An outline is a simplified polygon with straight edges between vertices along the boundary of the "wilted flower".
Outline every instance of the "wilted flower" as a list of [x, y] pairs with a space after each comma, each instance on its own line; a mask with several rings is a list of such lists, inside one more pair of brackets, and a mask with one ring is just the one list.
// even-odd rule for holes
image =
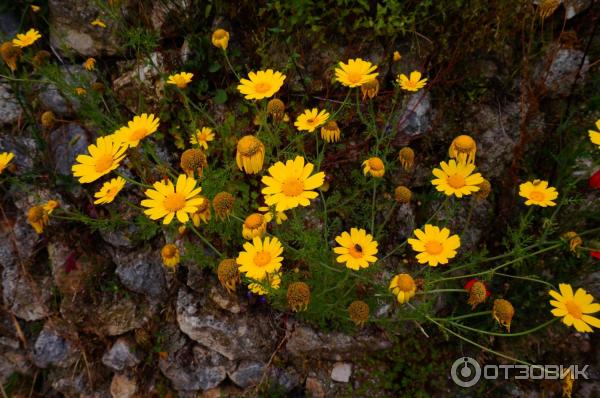
[[105, 28], [108, 26], [102, 20], [98, 19], [95, 19], [89, 23], [93, 26], [102, 27], [100, 28]]
[[191, 214], [192, 222], [195, 227], [200, 227], [201, 222], [208, 223], [211, 218], [210, 203], [208, 199], [201, 195], [198, 196], [205, 200], [201, 204], [197, 206], [197, 211]]
[[302, 282], [293, 282], [288, 286], [287, 293], [287, 300], [288, 304], [293, 312], [303, 311], [306, 310], [310, 302], [310, 288], [306, 283]]
[[469, 292], [469, 298], [467, 302], [474, 309], [478, 305], [484, 302], [491, 294], [484, 283], [476, 279], [471, 279], [465, 284], [464, 289]]
[[484, 200], [488, 197], [491, 192], [491, 185], [489, 181], [484, 178], [483, 177], [483, 181], [479, 184], [476, 185], [479, 187], [479, 191], [474, 192], [473, 195], [476, 199], [480, 200]]
[[259, 281], [250, 283], [247, 288], [253, 293], [262, 296], [266, 295], [268, 292], [264, 286], [267, 285], [272, 289], [276, 290], [280, 288], [281, 281], [281, 277], [279, 273], [273, 274], [267, 274], [265, 278]]
[[321, 129], [321, 138], [327, 142], [335, 142], [339, 141], [341, 134], [338, 124], [334, 121], [328, 121]]
[[267, 223], [270, 219], [269, 214], [265, 215], [258, 213], [251, 213], [245, 220], [242, 227], [242, 234], [244, 239], [251, 240], [255, 237], [262, 237], [266, 233], [266, 229]]
[[13, 43], [9, 41], [3, 43], [0, 47], [0, 55], [11, 71], [15, 71], [17, 67], [17, 61], [21, 54], [21, 49], [13, 44]]
[[398, 52], [400, 51], [394, 51], [393, 56], [393, 61], [396, 62], [400, 61], [401, 59], [402, 58], [400, 53]]
[[42, 126], [49, 129], [52, 128], [56, 119], [54, 113], [51, 111], [46, 111], [41, 115], [40, 119]]
[[395, 189], [394, 194], [396, 201], [400, 203], [409, 203], [411, 199], [412, 195], [411, 191], [408, 187], [404, 186], [397, 186]]
[[235, 259], [223, 259], [219, 264], [217, 270], [217, 274], [219, 281], [224, 288], [229, 292], [234, 292], [236, 288], [236, 284], [240, 281], [240, 277], [238, 269], [238, 265]]
[[226, 192], [219, 192], [213, 199], [213, 205], [216, 215], [222, 220], [229, 217], [233, 210], [235, 199], [230, 193]]
[[283, 119], [285, 112], [285, 105], [283, 101], [277, 98], [272, 98], [267, 104], [267, 112], [273, 119], [274, 120], [279, 121]]
[[456, 159], [458, 163], [469, 163], [471, 164], [475, 162], [476, 149], [477, 149], [476, 143], [474, 139], [468, 135], [458, 135], [452, 142], [449, 148], [449, 154], [450, 158]]
[[378, 94], [379, 90], [379, 82], [376, 78], [365, 83], [360, 86], [363, 97], [362, 99], [364, 100], [368, 97], [370, 99], [372, 99]]
[[356, 300], [351, 303], [348, 308], [349, 318], [359, 327], [363, 327], [365, 323], [368, 319], [370, 310], [368, 304], [360, 300]]
[[511, 322], [515, 312], [514, 308], [510, 302], [504, 299], [495, 299], [494, 302], [492, 312], [493, 317], [498, 323], [506, 328], [509, 333], [510, 331]]
[[559, 6], [560, 4], [560, 0], [542, 0], [540, 4], [539, 5], [539, 13], [541, 18], [543, 19], [547, 18], [552, 15]]
[[193, 177], [195, 172], [200, 176], [204, 175], [203, 174], [203, 169], [208, 165], [205, 154], [201, 149], [195, 148], [191, 148], [184, 151], [181, 156], [180, 162], [180, 166], [189, 177]]
[[43, 233], [44, 227], [49, 223], [48, 213], [43, 206], [37, 205], [39, 206], [34, 206], [29, 209], [27, 215], [27, 219], [28, 223], [32, 226], [37, 234]]
[[577, 253], [577, 248], [583, 244], [583, 242], [581, 238], [577, 233], [573, 231], [569, 231], [569, 232], [564, 233], [562, 237], [567, 241], [569, 242], [569, 246], [570, 250], [574, 253]]
[[88, 92], [87, 91], [85, 88], [81, 87], [76, 87], [75, 90], [76, 94], [82, 96], [80, 95], [84, 95]]
[[369, 173], [372, 177], [379, 178], [383, 177], [385, 173], [385, 167], [383, 161], [378, 157], [372, 157], [363, 162], [363, 173], [365, 176]]
[[86, 60], [83, 65], [86, 70], [90, 71], [94, 69], [95, 67], [96, 61], [95, 59], [90, 57], [91, 58], [86, 59]]
[[226, 30], [222, 29], [216, 29], [213, 33], [211, 39], [213, 46], [225, 50], [227, 49], [230, 36], [229, 34]]
[[265, 152], [265, 146], [257, 137], [250, 135], [246, 135], [239, 140], [237, 146], [236, 162], [238, 166], [238, 168], [248, 174], [256, 174], [262, 170]]
[[44, 50], [39, 50], [32, 59], [33, 64], [38, 67], [43, 65], [46, 61], [51, 55], [48, 51]]
[[405, 171], [409, 171], [412, 169], [414, 164], [415, 154], [412, 148], [408, 147], [404, 147], [399, 151], [398, 158], [401, 165], [404, 169]]
[[161, 250], [161, 255], [163, 263], [166, 267], [172, 268], [179, 264], [180, 260], [180, 255], [179, 250], [177, 246], [169, 243], [164, 246]]

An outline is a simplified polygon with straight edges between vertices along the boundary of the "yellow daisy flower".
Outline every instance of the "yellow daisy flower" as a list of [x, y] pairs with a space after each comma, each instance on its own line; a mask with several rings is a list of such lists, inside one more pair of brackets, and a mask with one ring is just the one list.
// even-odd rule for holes
[[265, 146], [257, 137], [250, 135], [246, 135], [239, 140], [237, 144], [236, 162], [239, 169], [248, 174], [256, 174], [262, 170], [265, 153]]
[[208, 149], [208, 142], [213, 141], [215, 137], [215, 135], [210, 127], [204, 127], [200, 130], [201, 129], [197, 129], [195, 133], [191, 138], [190, 143], [194, 145], [198, 145], [205, 149]]
[[265, 235], [266, 231], [267, 223], [271, 221], [271, 217], [270, 213], [265, 214], [257, 213], [251, 213], [245, 220], [242, 226], [242, 235], [244, 239], [251, 240], [255, 237], [261, 237]]
[[262, 181], [265, 186], [261, 191], [265, 196], [265, 203], [270, 206], [276, 206], [276, 211], [280, 212], [300, 206], [309, 206], [310, 200], [315, 198], [319, 195], [314, 190], [322, 186], [325, 178], [325, 173], [319, 172], [311, 176], [314, 166], [313, 164], [308, 162], [305, 165], [305, 159], [299, 155], [293, 160], [287, 160], [285, 164], [281, 162], [276, 163], [267, 170], [269, 174], [262, 177]]
[[421, 79], [422, 74], [418, 71], [414, 71], [410, 73], [410, 78], [403, 74], [401, 74], [397, 77], [396, 81], [400, 86], [403, 89], [407, 91], [415, 92], [422, 88], [426, 85], [428, 78]]
[[253, 293], [259, 295], [266, 295], [268, 292], [265, 287], [268, 286], [272, 289], [276, 290], [280, 288], [281, 282], [281, 277], [279, 273], [277, 273], [270, 275], [269, 273], [262, 281], [253, 282], [248, 285], [248, 289]]
[[153, 221], [164, 217], [163, 224], [169, 224], [175, 216], [181, 223], [185, 223], [189, 221], [189, 214], [195, 213], [200, 205], [206, 200], [200, 197], [201, 187], [196, 188], [196, 180], [183, 174], [179, 176], [175, 185], [169, 180], [165, 183], [161, 181], [155, 182], [152, 189], [145, 190], [145, 194], [148, 198], [141, 201], [141, 205], [149, 208], [144, 211]]
[[370, 263], [374, 263], [377, 259], [376, 255], [378, 251], [378, 243], [374, 241], [372, 235], [366, 233], [364, 229], [351, 228], [350, 233], [344, 232], [335, 238], [336, 241], [340, 246], [334, 248], [334, 253], [339, 254], [336, 260], [339, 263], [346, 263], [346, 267], [353, 270], [357, 270], [369, 267]]
[[416, 257], [420, 264], [428, 263], [431, 266], [436, 266], [439, 264], [447, 264], [450, 259], [456, 257], [456, 251], [460, 246], [460, 239], [458, 235], [454, 235], [450, 236], [450, 230], [446, 228], [441, 228], [426, 223], [424, 229], [424, 233], [421, 229], [417, 229], [413, 232], [418, 239], [409, 238], [408, 241], [414, 251], [420, 252]]
[[177, 85], [176, 86], [181, 89], [185, 89], [187, 86], [192, 80], [193, 75], [194, 74], [185, 72], [181, 72], [173, 75], [168, 76], [167, 84]]
[[326, 110], [318, 110], [316, 107], [310, 110], [306, 110], [300, 115], [298, 117], [294, 124], [298, 130], [304, 130], [310, 132], [314, 132], [314, 130], [326, 122], [330, 115]]
[[31, 45], [43, 36], [35, 29], [30, 29], [24, 34], [17, 34], [16, 37], [12, 40], [12, 44], [17, 47], [23, 48]]
[[372, 177], [379, 178], [383, 177], [385, 173], [385, 167], [383, 161], [378, 157], [373, 157], [368, 159], [362, 163], [363, 167], [363, 173], [365, 176], [369, 173]]
[[76, 159], [78, 163], [72, 166], [72, 171], [74, 176], [79, 178], [79, 183], [89, 183], [94, 181], [106, 174], [117, 168], [125, 156], [126, 146], [122, 146], [120, 142], [116, 142], [112, 136], [106, 136], [97, 138], [96, 143], [88, 146], [88, 151], [90, 155], [78, 155]]
[[555, 308], [551, 311], [554, 316], [563, 318], [562, 321], [566, 326], [574, 326], [578, 332], [593, 332], [592, 327], [596, 328], [600, 328], [600, 319], [589, 315], [600, 311], [600, 304], [593, 302], [595, 298], [580, 287], [574, 294], [571, 285], [561, 283], [559, 286], [560, 293], [550, 289], [549, 295], [556, 300], [550, 300], [550, 304]]
[[[600, 148], [600, 131], [589, 130], [588, 132], [591, 142], [596, 145]], [[600, 130], [600, 119], [598, 119], [595, 123], [597, 129]]]
[[102, 20], [98, 19], [95, 19], [89, 23], [93, 26], [97, 26], [102, 28], [106, 28], [108, 26]]
[[389, 286], [389, 290], [396, 296], [398, 302], [401, 304], [408, 302], [411, 298], [415, 296], [416, 290], [416, 284], [414, 280], [411, 275], [405, 273], [394, 275], [391, 281]]
[[14, 157], [14, 154], [10, 152], [2, 152], [4, 153], [0, 153], [0, 175], [7, 168]]
[[432, 184], [441, 192], [448, 196], [454, 195], [459, 198], [465, 195], [469, 195], [480, 190], [479, 186], [484, 180], [480, 173], [476, 173], [472, 174], [475, 168], [475, 164], [457, 163], [453, 158], [447, 163], [442, 161], [440, 164], [441, 169], [433, 168], [433, 175], [438, 178], [432, 180]]
[[49, 219], [48, 214], [49, 214], [43, 206], [32, 206], [28, 211], [27, 215], [27, 219], [28, 223], [32, 226], [37, 234], [43, 233], [44, 227], [49, 224]]
[[44, 210], [49, 214], [51, 214], [55, 209], [59, 207], [59, 202], [55, 200], [49, 200], [43, 206]]
[[551, 206], [550, 207], [557, 205], [553, 201], [558, 197], [558, 193], [554, 187], [549, 187], [547, 181], [536, 180], [531, 182], [527, 182], [520, 185], [519, 195], [527, 199], [525, 203], [526, 206], [535, 205], [543, 207]]
[[167, 268], [172, 268], [179, 264], [180, 260], [180, 253], [178, 248], [176, 245], [169, 243], [164, 246], [161, 250], [161, 255], [163, 263]]
[[83, 65], [86, 70], [90, 71], [94, 69], [95, 67], [96, 61], [95, 59], [90, 57], [91, 58], [86, 59], [86, 60]]
[[247, 242], [243, 244], [244, 251], [240, 252], [236, 260], [239, 265], [239, 271], [245, 273], [246, 277], [256, 280], [263, 280], [269, 274], [273, 274], [281, 268], [283, 257], [280, 257], [283, 251], [280, 241], [275, 237], [265, 237], [264, 240], [258, 237], [254, 237], [252, 242]]
[[229, 39], [230, 37], [229, 32], [223, 29], [216, 29], [213, 33], [211, 39], [213, 46], [226, 50], [228, 46]]
[[199, 205], [197, 211], [191, 215], [193, 225], [198, 228], [202, 222], [206, 224], [211, 219], [210, 202], [208, 199], [201, 195], [197, 196], [202, 198], [203, 202]]
[[286, 77], [280, 72], [269, 69], [265, 71], [251, 72], [248, 74], [249, 79], [241, 79], [240, 83], [237, 87], [238, 91], [245, 96], [246, 99], [254, 99], [259, 100], [265, 98], [269, 98], [279, 91]]
[[94, 204], [104, 204], [113, 202], [113, 201], [117, 195], [124, 186], [127, 181], [120, 176], [107, 182], [105, 182], [99, 191], [95, 193], [94, 197], [98, 199], [94, 201]]
[[115, 132], [116, 139], [118, 139], [129, 147], [137, 147], [140, 141], [144, 138], [156, 132], [159, 126], [159, 118], [157, 118], [152, 114], [143, 113], [142, 115], [133, 117], [133, 120], [129, 121], [127, 126], [121, 128]]
[[377, 65], [372, 65], [371, 63], [360, 58], [350, 59], [347, 64], [340, 62], [335, 70], [336, 80], [346, 87], [358, 87], [374, 79], [378, 76], [378, 72], [372, 73], [377, 69]]

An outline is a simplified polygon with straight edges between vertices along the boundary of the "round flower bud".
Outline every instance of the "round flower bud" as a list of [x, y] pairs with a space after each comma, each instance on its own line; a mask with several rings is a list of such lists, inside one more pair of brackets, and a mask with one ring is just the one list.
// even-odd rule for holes
[[223, 259], [219, 264], [217, 270], [217, 274], [219, 281], [224, 288], [229, 292], [234, 292], [236, 288], [236, 284], [240, 281], [240, 277], [238, 268], [238, 264], [236, 263], [235, 259]]
[[195, 171], [202, 177], [203, 168], [207, 166], [207, 162], [206, 157], [202, 150], [196, 148], [188, 149], [182, 153], [180, 161], [180, 166], [189, 177], [193, 177]]
[[180, 260], [180, 255], [179, 250], [176, 245], [168, 243], [161, 250], [161, 255], [163, 263], [166, 267], [172, 268], [179, 264]]
[[399, 161], [404, 169], [406, 171], [410, 171], [412, 168], [414, 164], [415, 154], [413, 150], [409, 147], [403, 147], [399, 152], [399, 156], [398, 154]]
[[510, 302], [504, 299], [496, 299], [494, 301], [492, 313], [494, 319], [501, 325], [505, 327], [510, 334], [510, 328], [511, 322], [515, 312], [514, 308]]
[[49, 129], [53, 127], [56, 119], [54, 113], [50, 111], [46, 111], [41, 115], [40, 119], [42, 126]]
[[230, 193], [226, 192], [219, 192], [213, 199], [213, 205], [216, 215], [222, 220], [229, 217], [233, 210], [235, 199]]
[[283, 101], [277, 98], [272, 98], [267, 104], [267, 111], [269, 115], [273, 118], [273, 120], [279, 121], [283, 119], [285, 112], [285, 105]]
[[302, 282], [293, 282], [288, 286], [287, 293], [287, 301], [292, 311], [296, 312], [306, 310], [309, 304], [310, 300], [310, 288], [306, 283]]
[[349, 305], [348, 310], [350, 319], [359, 327], [363, 327], [365, 323], [368, 319], [370, 310], [368, 304], [363, 301], [358, 300], [353, 302]]
[[402, 203], [409, 203], [411, 199], [412, 195], [412, 193], [410, 189], [405, 186], [399, 186], [395, 188], [394, 195], [397, 202]]

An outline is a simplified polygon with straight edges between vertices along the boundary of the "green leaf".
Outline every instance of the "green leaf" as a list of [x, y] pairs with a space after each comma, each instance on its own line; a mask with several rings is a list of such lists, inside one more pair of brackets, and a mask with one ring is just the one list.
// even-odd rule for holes
[[217, 89], [214, 98], [214, 102], [217, 104], [224, 104], [227, 100], [228, 97], [226, 91], [222, 89]]

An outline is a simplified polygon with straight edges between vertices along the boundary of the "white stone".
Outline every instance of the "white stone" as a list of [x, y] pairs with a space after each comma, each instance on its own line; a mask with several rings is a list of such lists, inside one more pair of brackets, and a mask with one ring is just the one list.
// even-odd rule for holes
[[333, 381], [345, 383], [349, 382], [352, 371], [352, 364], [348, 363], [339, 362], [334, 365], [331, 374], [331, 378]]

